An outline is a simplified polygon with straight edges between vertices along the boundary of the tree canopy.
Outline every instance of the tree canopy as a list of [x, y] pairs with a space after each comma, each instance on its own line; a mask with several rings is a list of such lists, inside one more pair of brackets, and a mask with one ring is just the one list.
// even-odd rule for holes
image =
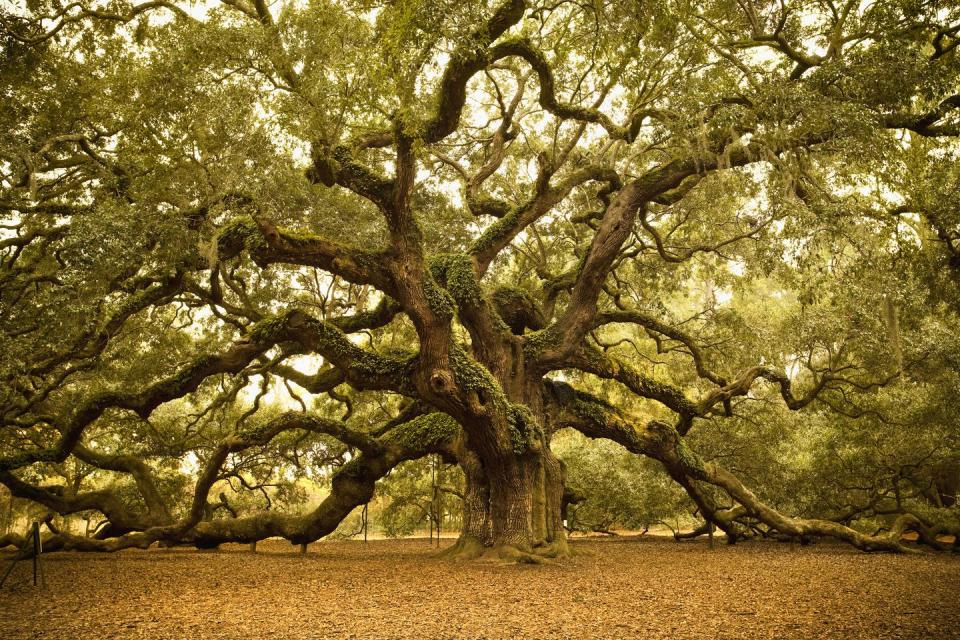
[[[471, 557], [490, 551], [525, 562], [566, 553], [567, 506], [592, 494], [595, 522], [649, 523], [688, 498], [705, 524], [722, 528], [730, 542], [753, 535], [840, 538], [864, 550], [902, 550], [905, 529], [938, 548], [937, 534], [960, 531], [956, 497], [960, 476], [960, 145], [960, 6], [947, 1], [753, 0], [586, 2], [401, 0], [29, 1], [1, 17], [0, 226], [0, 484], [52, 514], [98, 513], [104, 522], [86, 535], [51, 526], [47, 548], [108, 550], [161, 543], [206, 546], [280, 536], [301, 544], [328, 535], [399, 464], [435, 453], [462, 471], [462, 533], [451, 553]], [[325, 499], [304, 509], [297, 481], [306, 478], [330, 483]]]

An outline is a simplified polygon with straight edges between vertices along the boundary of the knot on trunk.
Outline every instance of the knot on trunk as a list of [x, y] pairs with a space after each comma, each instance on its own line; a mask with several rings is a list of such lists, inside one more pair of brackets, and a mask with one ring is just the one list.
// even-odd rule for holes
[[448, 370], [439, 368], [433, 370], [430, 375], [429, 380], [430, 387], [433, 392], [440, 394], [446, 393], [455, 387], [455, 381], [452, 372]]

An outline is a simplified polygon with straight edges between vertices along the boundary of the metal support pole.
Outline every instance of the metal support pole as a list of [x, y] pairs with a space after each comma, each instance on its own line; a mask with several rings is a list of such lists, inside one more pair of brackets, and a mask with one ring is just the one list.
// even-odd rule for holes
[[41, 558], [42, 550], [42, 541], [40, 535], [40, 527], [39, 522], [33, 522], [33, 529], [34, 573], [34, 586], [37, 586], [37, 577], [39, 573], [40, 586], [46, 589], [45, 577], [43, 571]]
[[[431, 456], [431, 476], [432, 494], [430, 506], [430, 514], [431, 530], [436, 529], [436, 546], [440, 547], [440, 527], [438, 501], [438, 455]], [[433, 536], [431, 536], [431, 545], [433, 541]]]
[[362, 524], [364, 539], [364, 543], [366, 544], [368, 540], [368, 509], [369, 503], [365, 503], [363, 507], [362, 514]]
[[42, 543], [39, 530], [39, 522], [33, 522], [29, 531], [30, 545], [29, 555], [18, 552], [7, 567], [0, 581], [0, 589], [2, 587], [18, 562], [22, 559], [31, 558], [33, 562], [33, 585], [37, 586], [39, 577], [39, 585], [44, 588], [46, 587], [45, 577], [43, 570], [40, 556], [42, 553]]
[[430, 460], [431, 480], [431, 489], [432, 493], [430, 505], [428, 512], [428, 519], [430, 534], [428, 546], [433, 546], [434, 534], [434, 512], [436, 488], [435, 466], [432, 456]]
[[439, 549], [441, 541], [442, 517], [442, 503], [441, 499], [442, 495], [439, 488], [442, 481], [441, 474], [442, 469], [439, 454], [435, 454], [436, 474], [436, 479], [434, 488], [436, 521], [437, 537], [436, 545]]

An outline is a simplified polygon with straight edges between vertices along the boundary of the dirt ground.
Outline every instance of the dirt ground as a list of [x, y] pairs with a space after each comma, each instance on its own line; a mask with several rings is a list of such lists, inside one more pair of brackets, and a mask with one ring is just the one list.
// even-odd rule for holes
[[28, 563], [21, 563], [0, 593], [0, 638], [292, 639], [297, 638], [866, 638], [960, 638], [960, 557], [953, 555], [871, 555], [826, 543], [803, 548], [779, 543], [753, 542], [710, 550], [705, 542], [679, 543], [647, 536], [640, 539], [586, 540], [574, 542], [575, 557], [555, 566], [535, 567], [482, 562], [454, 564], [434, 558], [425, 540], [317, 542], [304, 557], [285, 542], [261, 542], [256, 556], [238, 545], [207, 553], [193, 550], [131, 550], [109, 555], [58, 553], [45, 558], [47, 590], [33, 588]]

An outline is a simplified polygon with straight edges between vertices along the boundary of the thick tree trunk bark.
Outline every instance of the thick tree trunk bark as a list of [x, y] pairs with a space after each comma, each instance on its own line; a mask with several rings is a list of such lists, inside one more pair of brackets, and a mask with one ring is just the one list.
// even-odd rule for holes
[[468, 558], [481, 556], [493, 543], [492, 522], [491, 516], [489, 483], [479, 458], [472, 452], [464, 448], [456, 453], [465, 477], [465, 488], [463, 502], [462, 528], [457, 542], [443, 553], [444, 555]]
[[533, 486], [529, 465], [522, 459], [507, 459], [499, 462], [498, 466], [488, 469], [490, 481], [490, 509], [493, 528], [493, 546], [513, 546], [527, 552], [533, 545]]
[[544, 557], [562, 556], [569, 553], [562, 517], [564, 483], [561, 463], [550, 450], [548, 437], [542, 432], [520, 453], [512, 449], [493, 449], [487, 444], [482, 453], [467, 449], [458, 454], [466, 479], [462, 531], [457, 543], [445, 553], [450, 556], [472, 558], [492, 553], [506, 559], [532, 562]]

